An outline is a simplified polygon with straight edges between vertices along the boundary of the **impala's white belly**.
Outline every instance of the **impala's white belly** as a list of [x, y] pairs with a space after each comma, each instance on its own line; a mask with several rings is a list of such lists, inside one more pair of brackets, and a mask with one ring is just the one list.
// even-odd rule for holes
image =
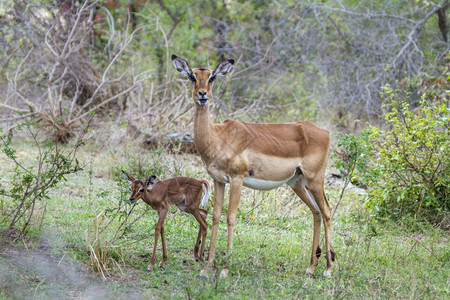
[[268, 190], [276, 188], [286, 183], [290, 184], [290, 183], [297, 178], [295, 170], [293, 174], [293, 175], [283, 180], [279, 181], [277, 181], [265, 180], [252, 177], [244, 177], [243, 181], [243, 185], [250, 188], [258, 190]]
[[[258, 190], [269, 190], [274, 189], [284, 184], [290, 184], [290, 185], [294, 183], [298, 180], [298, 176], [296, 176], [295, 171], [294, 171], [293, 175], [283, 180], [279, 181], [266, 180], [253, 177], [244, 177], [243, 181], [243, 185], [249, 188], [255, 189]], [[217, 181], [225, 183], [229, 183], [229, 180], [227, 176], [221, 176], [221, 178], [216, 176], [212, 176], [210, 173], [211, 178], [212, 178]]]
[[274, 181], [266, 180], [250, 177], [244, 177], [243, 181], [243, 185], [250, 188], [258, 190], [270, 190], [278, 187], [288, 182], [291, 178], [288, 178], [284, 180], [280, 181]]

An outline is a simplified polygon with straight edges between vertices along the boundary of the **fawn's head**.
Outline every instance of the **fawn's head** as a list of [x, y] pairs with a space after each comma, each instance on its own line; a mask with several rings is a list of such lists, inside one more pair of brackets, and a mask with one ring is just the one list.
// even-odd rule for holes
[[188, 77], [193, 83], [192, 96], [197, 105], [202, 106], [207, 105], [209, 99], [212, 95], [211, 91], [213, 83], [217, 76], [223, 76], [227, 74], [231, 69], [234, 63], [234, 60], [224, 60], [212, 71], [208, 69], [198, 68], [191, 69], [187, 61], [174, 55], [172, 55], [171, 59], [177, 71]]
[[130, 190], [131, 194], [129, 200], [131, 204], [136, 203], [137, 200], [142, 199], [146, 190], [149, 186], [154, 184], [156, 177], [155, 175], [151, 176], [148, 177], [144, 182], [140, 180], [137, 180], [131, 175], [122, 170], [123, 173], [130, 182], [131, 180], [131, 185]]

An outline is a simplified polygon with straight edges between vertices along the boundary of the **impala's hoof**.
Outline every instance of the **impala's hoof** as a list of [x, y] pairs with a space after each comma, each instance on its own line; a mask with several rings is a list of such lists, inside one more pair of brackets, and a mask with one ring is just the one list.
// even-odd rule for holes
[[202, 278], [206, 278], [204, 279], [208, 278], [208, 272], [203, 269], [200, 271], [200, 273], [199, 277]]
[[331, 270], [326, 270], [325, 272], [324, 270], [323, 276], [327, 278], [331, 277]]
[[147, 270], [146, 271], [150, 273], [152, 272], [152, 268], [147, 268]]
[[227, 269], [223, 269], [220, 273], [220, 278], [226, 278], [228, 276], [229, 270]]
[[314, 272], [314, 270], [312, 270], [312, 269], [308, 267], [306, 271], [306, 275], [312, 276]]

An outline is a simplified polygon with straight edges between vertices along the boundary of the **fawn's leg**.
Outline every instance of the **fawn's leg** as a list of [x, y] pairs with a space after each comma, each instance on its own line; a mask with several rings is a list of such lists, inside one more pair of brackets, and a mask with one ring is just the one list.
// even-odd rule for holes
[[161, 266], [159, 267], [163, 267], [168, 257], [166, 247], [165, 241], [165, 237], [164, 222], [161, 228], [161, 237], [163, 253], [163, 257], [159, 265]]
[[[193, 215], [199, 223], [200, 224], [199, 233], [199, 237], [202, 236], [203, 240], [206, 238], [207, 225], [199, 211], [200, 210], [197, 210], [192, 212]], [[203, 253], [201, 252], [198, 258], [201, 262], [203, 259]], [[202, 246], [202, 251], [203, 249], [203, 244]], [[198, 253], [198, 249], [197, 247], [197, 251]]]
[[208, 212], [207, 211], [203, 209], [199, 209], [200, 214], [205, 224], [205, 227], [202, 234], [201, 248], [200, 251], [200, 260], [203, 261], [204, 253], [204, 249], [206, 241], [207, 231], [207, 224], [206, 220]]
[[156, 256], [156, 251], [158, 238], [161, 232], [161, 228], [163, 227], [164, 220], [166, 216], [167, 212], [167, 210], [159, 210], [158, 212], [159, 218], [157, 224], [155, 228], [155, 237], [154, 241], [153, 252], [151, 260], [149, 265], [148, 266], [147, 271], [151, 271], [155, 262]]
[[201, 243], [201, 235], [202, 237], [201, 232], [202, 234], [201, 230], [201, 228], [200, 226], [197, 239], [195, 244], [194, 251], [194, 256], [197, 262], [199, 259], [199, 251]]

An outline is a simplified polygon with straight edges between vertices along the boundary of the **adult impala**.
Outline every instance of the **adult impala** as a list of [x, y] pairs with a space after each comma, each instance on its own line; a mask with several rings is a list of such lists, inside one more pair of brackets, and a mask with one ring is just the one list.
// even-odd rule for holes
[[194, 130], [194, 143], [210, 175], [214, 180], [214, 189], [215, 193], [213, 213], [213, 224], [209, 252], [209, 260], [201, 274], [206, 275], [215, 257], [215, 247], [224, 196], [225, 183], [230, 184], [229, 206], [227, 215], [228, 235], [227, 247], [232, 248], [233, 230], [242, 186], [260, 190], [269, 190], [287, 183], [312, 211], [314, 220], [314, 231], [310, 264], [306, 272], [312, 274], [317, 264], [321, 251], [319, 244], [321, 223], [322, 219], [325, 227], [325, 242], [327, 266], [323, 276], [330, 277], [334, 259], [334, 253], [331, 248], [330, 208], [324, 190], [324, 177], [329, 145], [329, 132], [308, 122], [303, 122], [284, 124], [260, 124], [246, 123], [228, 119], [221, 124], [211, 124], [209, 112], [209, 101], [212, 96], [212, 84], [217, 77], [226, 75], [232, 68], [235, 60], [223, 60], [213, 71], [201, 68], [191, 69], [186, 60], [172, 55], [174, 67], [193, 82], [192, 95], [195, 105]]

